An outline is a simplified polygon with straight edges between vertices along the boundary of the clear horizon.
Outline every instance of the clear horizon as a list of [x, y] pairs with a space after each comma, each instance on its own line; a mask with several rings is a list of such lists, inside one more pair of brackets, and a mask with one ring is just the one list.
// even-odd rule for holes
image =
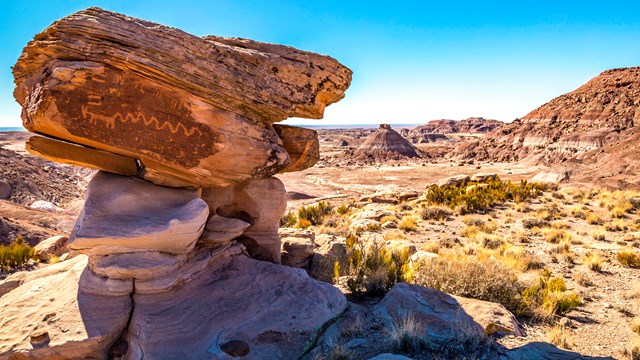
[[614, 1], [603, 6], [601, 2], [585, 1], [579, 3], [543, 1], [528, 6], [520, 3], [498, 1], [490, 4], [466, 1], [451, 3], [406, 2], [395, 6], [380, 2], [351, 2], [347, 4], [335, 1], [312, 4], [273, 1], [259, 2], [220, 1], [206, 4], [185, 0], [177, 7], [170, 1], [84, 1], [64, 2], [26, 1], [4, 2], [0, 5], [3, 26], [0, 30], [5, 41], [0, 59], [0, 127], [21, 126], [19, 106], [13, 98], [13, 79], [10, 69], [29, 40], [56, 20], [90, 6], [99, 6], [109, 10], [179, 28], [195, 35], [213, 35], [250, 38], [259, 41], [284, 44], [334, 57], [354, 71], [353, 82], [344, 99], [326, 109], [324, 120], [289, 119], [289, 123], [323, 125], [392, 123], [401, 124], [422, 124], [435, 119], [463, 119], [476, 116], [507, 121], [520, 117], [555, 97], [573, 90], [606, 69], [640, 65], [640, 48], [634, 46], [640, 33], [640, 22], [636, 17], [640, 4]]

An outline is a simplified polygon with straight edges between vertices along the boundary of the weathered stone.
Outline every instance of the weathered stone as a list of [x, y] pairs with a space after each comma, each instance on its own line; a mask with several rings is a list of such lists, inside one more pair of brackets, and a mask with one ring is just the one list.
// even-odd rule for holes
[[486, 335], [495, 335], [493, 334], [506, 335], [523, 336], [525, 335], [514, 315], [502, 305], [498, 303], [489, 302], [475, 299], [453, 296], [457, 300], [464, 312], [471, 316], [475, 322], [479, 324], [484, 330]]
[[129, 157], [116, 154], [109, 152], [58, 140], [39, 136], [32, 136], [27, 142], [25, 146], [26, 150], [33, 154], [56, 162], [97, 169], [128, 176], [136, 176], [139, 171], [136, 159]]
[[97, 294], [92, 286], [92, 280], [84, 280], [95, 276], [89, 273], [86, 256], [79, 256], [71, 260], [31, 272], [26, 276], [18, 287], [0, 297], [0, 359], [76, 359], [87, 358], [106, 359], [109, 348], [125, 330], [132, 306], [130, 294], [133, 290], [132, 281], [118, 283], [120, 291], [112, 287], [114, 291], [111, 295]]
[[550, 183], [555, 184], [567, 181], [571, 178], [571, 170], [563, 168], [558, 169], [547, 169], [542, 171], [538, 173], [530, 179], [531, 182], [546, 183]]
[[470, 179], [471, 181], [480, 182], [485, 182], [491, 180], [496, 180], [498, 177], [496, 173], [479, 173], [472, 175]]
[[11, 195], [12, 191], [12, 187], [7, 183], [3, 181], [0, 181], [0, 199], [8, 199]]
[[152, 184], [140, 179], [127, 177], [99, 171], [90, 182], [87, 191], [85, 204], [76, 224], [69, 243], [69, 248], [88, 254], [99, 255], [146, 251], [157, 251], [175, 254], [187, 253], [193, 248], [205, 225], [208, 214], [208, 208], [205, 202], [199, 198], [199, 192], [194, 190], [168, 188]]
[[183, 265], [187, 258], [186, 254], [171, 254], [152, 251], [146, 251], [142, 253], [140, 252], [130, 253], [92, 256], [90, 265], [92, 272], [98, 275], [112, 279], [127, 279], [146, 280], [164, 276], [179, 269], [181, 265]]
[[239, 219], [224, 217], [217, 215], [213, 215], [207, 222], [205, 229], [198, 242], [208, 247], [214, 247], [223, 246], [229, 243], [234, 239], [240, 236], [251, 224], [245, 221]]
[[308, 269], [316, 246], [314, 242], [315, 236], [313, 232], [306, 230], [291, 228], [279, 228], [279, 234], [282, 244], [282, 264], [287, 266]]
[[359, 212], [354, 213], [351, 217], [352, 220], [369, 219], [380, 221], [383, 217], [390, 216], [395, 216], [395, 213], [387, 210], [376, 208], [366, 208]]
[[584, 360], [597, 359], [593, 357], [584, 356], [578, 353], [558, 348], [550, 343], [542, 342], [532, 342], [507, 351], [507, 358], [510, 360], [528, 360], [532, 359], [541, 360], [575, 360], [579, 359]]
[[334, 277], [335, 263], [338, 262], [340, 269], [340, 275], [345, 275], [348, 270], [349, 264], [349, 258], [347, 254], [345, 240], [344, 238], [336, 238], [335, 240], [329, 241], [315, 250], [311, 260], [310, 275], [314, 278], [322, 281], [331, 283]]
[[353, 221], [350, 225], [350, 229], [357, 232], [358, 231], [371, 231], [379, 229], [381, 227], [381, 223], [378, 221], [371, 219], [360, 219]]
[[383, 353], [385, 354], [381, 354], [369, 359], [370, 360], [413, 360], [410, 358], [402, 355], [387, 353]]
[[156, 294], [139, 294], [136, 282], [136, 293], [133, 297], [135, 306], [126, 339], [130, 347], [126, 359], [157, 358], [196, 359], [223, 358], [227, 355], [222, 347], [232, 341], [241, 341], [247, 344], [256, 359], [294, 359], [304, 355], [306, 345], [312, 342], [320, 329], [343, 312], [348, 304], [344, 295], [331, 285], [313, 280], [302, 270], [251, 259], [243, 255], [236, 255], [224, 260], [218, 260], [203, 268], [187, 282], [170, 291]]
[[466, 175], [458, 175], [446, 178], [445, 178], [438, 181], [437, 185], [441, 187], [450, 186], [459, 186], [470, 181], [470, 176]]
[[60, 256], [69, 251], [67, 247], [68, 237], [64, 236], [55, 236], [46, 239], [37, 244], [34, 248], [34, 256], [39, 259], [43, 261], [49, 260], [53, 256]]
[[289, 155], [290, 159], [290, 164], [285, 168], [280, 171], [282, 173], [300, 171], [311, 167], [319, 161], [320, 157], [320, 150], [317, 132], [315, 130], [298, 127], [277, 124], [273, 124], [274, 129], [283, 142], [283, 146]]
[[160, 185], [179, 186], [197, 185], [218, 186], [255, 177], [268, 177], [289, 166], [290, 158], [271, 124], [289, 117], [321, 118], [325, 107], [341, 99], [351, 80], [351, 71], [331, 58], [278, 45], [260, 43], [248, 40], [213, 37], [200, 38], [175, 29], [95, 8], [89, 8], [55, 22], [27, 45], [13, 69], [16, 86], [14, 96], [23, 107], [23, 122], [27, 130], [141, 160], [143, 177]]
[[221, 216], [240, 219], [251, 224], [237, 240], [246, 246], [249, 253], [253, 258], [279, 263], [281, 259], [281, 242], [278, 234], [279, 220], [286, 209], [286, 191], [281, 181], [276, 178], [267, 178], [265, 179], [254, 179], [238, 184], [234, 188], [210, 189], [204, 189], [202, 197], [207, 203], [216, 208], [216, 213]]
[[481, 326], [477, 324], [471, 316], [464, 311], [457, 299], [450, 295], [433, 289], [405, 283], [398, 283], [387, 293], [383, 299], [374, 309], [374, 313], [389, 329], [396, 322], [401, 321], [409, 316], [413, 317], [423, 329], [422, 338], [434, 344], [444, 344], [449, 341], [458, 340], [463, 336], [475, 337], [482, 336], [484, 332]]
[[31, 208], [49, 212], [55, 212], [53, 213], [65, 211], [65, 210], [48, 201], [44, 200], [35, 200], [30, 206]]

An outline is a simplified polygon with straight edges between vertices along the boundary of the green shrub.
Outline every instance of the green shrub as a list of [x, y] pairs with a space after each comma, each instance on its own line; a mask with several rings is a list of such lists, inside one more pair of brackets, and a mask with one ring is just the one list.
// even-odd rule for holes
[[349, 268], [347, 272], [347, 286], [354, 295], [382, 295], [398, 282], [408, 282], [411, 276], [410, 272], [409, 263], [410, 254], [408, 249], [400, 250], [390, 250], [385, 245], [373, 243], [366, 244], [360, 240], [357, 236], [350, 234], [346, 240], [347, 253], [349, 258]]
[[304, 206], [298, 210], [298, 218], [301, 219], [308, 220], [312, 225], [316, 226], [321, 225], [325, 217], [332, 212], [333, 208], [329, 203], [321, 201], [314, 205]]
[[518, 183], [505, 182], [498, 178], [491, 179], [483, 183], [475, 182], [471, 182], [456, 186], [436, 186], [429, 188], [425, 195], [428, 205], [443, 205], [455, 210], [458, 214], [474, 213], [483, 212], [496, 205], [507, 201], [522, 202], [530, 198], [534, 198], [540, 195], [546, 189], [544, 185], [522, 181]]
[[424, 220], [432, 220], [443, 221], [447, 219], [452, 215], [452, 211], [448, 207], [440, 206], [431, 206], [426, 208], [421, 211], [421, 218]]
[[343, 204], [336, 208], [336, 212], [341, 215], [345, 215], [350, 209], [349, 205]]
[[19, 235], [13, 243], [8, 246], [0, 245], [0, 269], [15, 269], [23, 267], [32, 257], [34, 254], [34, 249], [28, 244], [24, 243], [24, 239]]
[[550, 317], [556, 315], [562, 315], [582, 304], [582, 299], [576, 294], [572, 292], [567, 292], [566, 285], [563, 278], [552, 277], [550, 271], [545, 271], [540, 277], [537, 285], [534, 285], [524, 290], [522, 294], [523, 302], [525, 306], [521, 312], [534, 316]]
[[294, 226], [297, 222], [297, 217], [295, 213], [291, 211], [287, 211], [281, 218], [279, 223], [280, 227], [290, 227]]

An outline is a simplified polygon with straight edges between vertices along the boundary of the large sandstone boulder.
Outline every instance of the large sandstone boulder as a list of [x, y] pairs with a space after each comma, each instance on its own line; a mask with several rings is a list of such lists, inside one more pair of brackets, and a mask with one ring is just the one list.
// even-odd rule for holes
[[[321, 118], [325, 107], [341, 99], [351, 80], [351, 71], [332, 58], [284, 46], [210, 36], [202, 38], [168, 27], [95, 8], [89, 8], [55, 22], [27, 45], [13, 69], [16, 86], [14, 96], [23, 107], [23, 123], [28, 130], [85, 146], [137, 159], [142, 177], [159, 184], [174, 186], [204, 185], [217, 186], [256, 177], [267, 177], [284, 169], [292, 162], [288, 150], [298, 158], [289, 170], [313, 165], [315, 143], [309, 132], [280, 131], [281, 139], [271, 123], [291, 117]], [[40, 147], [37, 153], [56, 161], [63, 158]], [[306, 150], [298, 142], [301, 133], [311, 146]], [[71, 159], [82, 164], [82, 155]], [[296, 139], [288, 140], [289, 133]]]
[[130, 295], [133, 291], [133, 282], [113, 280], [106, 281], [91, 274], [87, 268], [88, 258], [82, 255], [69, 260], [26, 274], [12, 290], [0, 296], [0, 359], [84, 359], [89, 358], [106, 359], [110, 348], [125, 331], [132, 308], [132, 303]]
[[199, 191], [193, 190], [168, 188], [149, 183], [141, 179], [116, 175], [99, 171], [90, 182], [87, 191], [85, 204], [76, 224], [68, 246], [72, 249], [88, 254], [101, 255], [147, 251], [157, 251], [173, 254], [183, 254], [189, 252], [195, 245], [204, 228], [208, 214], [207, 204], [199, 196]]
[[314, 242], [315, 234], [311, 231], [293, 228], [282, 228], [278, 230], [282, 245], [282, 264], [288, 266], [299, 268], [307, 269], [309, 268], [316, 244]]
[[211, 208], [211, 213], [225, 217], [239, 219], [251, 224], [237, 239], [244, 244], [252, 257], [280, 264], [281, 254], [281, 242], [278, 234], [279, 220], [286, 209], [286, 191], [282, 182], [278, 178], [253, 179], [232, 186], [203, 189], [202, 198]]
[[319, 331], [346, 310], [347, 302], [343, 294], [331, 285], [310, 279], [303, 270], [251, 259], [241, 254], [227, 259], [197, 266], [201, 271], [180, 286], [165, 292], [152, 294], [137, 293], [132, 297], [135, 305], [126, 339], [129, 344], [126, 359], [157, 359], [161, 358], [182, 359], [229, 359], [227, 350], [243, 344], [249, 354], [242, 359], [296, 359], [303, 355], [309, 345], [313, 343]]
[[64, 236], [54, 236], [44, 240], [37, 244], [34, 248], [34, 257], [35, 257], [43, 261], [49, 260], [52, 256], [60, 256], [69, 251], [68, 246], [67, 248], [68, 237]]

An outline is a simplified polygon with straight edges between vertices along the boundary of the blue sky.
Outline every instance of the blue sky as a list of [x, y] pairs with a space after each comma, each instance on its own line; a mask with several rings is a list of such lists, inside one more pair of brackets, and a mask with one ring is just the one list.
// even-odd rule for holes
[[[3, 1], [0, 5], [0, 36], [3, 40], [0, 59], [0, 126], [19, 126], [20, 108], [12, 97], [13, 81], [10, 70], [24, 46], [37, 33], [59, 18], [90, 6], [99, 6], [110, 10], [180, 28], [195, 35], [209, 34], [249, 38], [261, 41], [284, 44], [332, 56], [354, 70], [353, 82], [344, 100], [326, 109], [324, 122], [328, 124], [371, 123], [423, 123], [432, 119], [480, 116], [508, 121], [523, 115], [556, 96], [574, 89], [605, 69], [640, 65], [640, 2], [626, 1], [426, 1], [407, 2], [345, 1], [160, 1], [50, 1]], [[306, 123], [319, 124], [317, 119]]]

